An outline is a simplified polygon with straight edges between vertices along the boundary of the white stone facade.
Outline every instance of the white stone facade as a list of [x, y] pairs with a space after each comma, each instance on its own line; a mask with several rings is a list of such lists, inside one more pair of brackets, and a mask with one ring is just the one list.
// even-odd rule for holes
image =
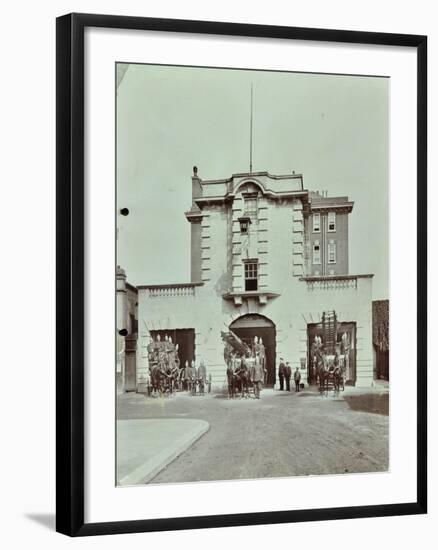
[[[275, 326], [275, 373], [281, 356], [289, 361], [293, 369], [302, 368], [302, 381], [307, 381], [308, 337], [308, 325], [320, 322], [324, 311], [335, 310], [339, 322], [356, 323], [355, 355], [356, 359], [356, 386], [370, 386], [373, 379], [372, 318], [372, 275], [363, 276], [307, 277], [310, 259], [306, 246], [307, 222], [311, 206], [308, 191], [304, 190], [301, 175], [275, 176], [264, 173], [235, 175], [226, 180], [201, 181], [196, 172], [193, 178], [196, 189], [191, 210], [185, 214], [191, 223], [200, 223], [199, 242], [192, 239], [192, 263], [198, 253], [199, 279], [192, 270], [192, 283], [177, 285], [138, 286], [138, 321], [137, 384], [144, 383], [148, 375], [147, 347], [151, 330], [195, 329], [195, 360], [204, 359], [214, 387], [223, 388], [226, 380], [221, 331], [227, 331], [233, 321], [247, 314], [256, 314], [268, 318]], [[249, 259], [257, 261], [257, 291], [245, 291], [245, 276], [244, 265]], [[242, 233], [240, 219], [246, 215], [245, 206], [248, 197], [254, 199], [257, 211], [253, 211], [248, 232]]]

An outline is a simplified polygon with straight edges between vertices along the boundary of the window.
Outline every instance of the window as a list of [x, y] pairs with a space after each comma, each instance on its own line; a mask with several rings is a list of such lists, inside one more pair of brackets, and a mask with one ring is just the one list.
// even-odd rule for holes
[[321, 264], [321, 252], [320, 248], [319, 241], [315, 241], [314, 245], [313, 246], [313, 264]]
[[333, 264], [336, 263], [336, 244], [334, 241], [330, 241], [328, 245], [328, 262], [329, 264]]
[[329, 212], [328, 215], [328, 231], [334, 232], [335, 230], [336, 232], [336, 213], [334, 212]]
[[251, 224], [251, 220], [249, 217], [245, 216], [245, 217], [238, 218], [238, 219], [240, 226], [240, 230], [242, 234], [248, 234], [249, 230], [249, 225]]
[[258, 207], [257, 196], [246, 196], [248, 197], [244, 197], [244, 216], [250, 217], [253, 224], [257, 221], [258, 217]]
[[252, 260], [244, 263], [245, 287], [245, 291], [254, 291], [258, 290], [258, 265], [257, 261]]
[[320, 232], [320, 213], [314, 213], [313, 216], [313, 232]]

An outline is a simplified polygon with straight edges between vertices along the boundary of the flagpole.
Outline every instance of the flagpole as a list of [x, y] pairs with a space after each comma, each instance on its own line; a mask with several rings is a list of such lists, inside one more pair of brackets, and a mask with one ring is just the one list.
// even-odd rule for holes
[[253, 145], [253, 83], [251, 83], [251, 100], [250, 121], [250, 168], [249, 172], [252, 173], [253, 163], [252, 153]]

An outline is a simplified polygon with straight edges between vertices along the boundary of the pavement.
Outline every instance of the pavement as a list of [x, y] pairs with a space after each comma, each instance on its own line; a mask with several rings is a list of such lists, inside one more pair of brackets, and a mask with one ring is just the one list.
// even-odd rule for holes
[[[132, 426], [130, 433], [121, 431], [119, 441], [121, 474], [120, 483], [171, 483], [236, 479], [248, 479], [305, 475], [340, 474], [387, 471], [389, 467], [389, 392], [387, 387], [377, 386], [366, 390], [348, 387], [338, 396], [321, 397], [314, 387], [298, 393], [267, 389], [262, 390], [261, 400], [250, 398], [227, 399], [226, 393], [214, 393], [201, 397], [194, 397], [182, 392], [171, 397], [155, 398], [137, 394], [126, 394], [118, 398], [118, 426]], [[148, 439], [145, 431], [140, 437], [134, 430], [146, 425], [141, 422], [152, 421], [168, 430], [168, 459], [149, 475], [140, 466], [144, 443]], [[210, 427], [201, 438], [197, 438], [182, 451], [170, 452], [173, 437], [178, 433], [182, 419], [192, 423], [194, 419], [207, 423]], [[159, 446], [164, 432], [157, 426], [154, 441], [150, 440], [147, 445], [149, 460], [154, 454], [155, 445]], [[133, 457], [131, 461], [121, 455], [122, 451]], [[137, 474], [131, 476], [130, 467]], [[134, 449], [127, 451], [133, 445]]]
[[203, 420], [195, 419], [126, 419], [117, 421], [117, 473], [118, 485], [125, 486], [140, 484], [149, 482], [164, 468], [177, 457], [186, 450], [209, 429], [209, 423]]

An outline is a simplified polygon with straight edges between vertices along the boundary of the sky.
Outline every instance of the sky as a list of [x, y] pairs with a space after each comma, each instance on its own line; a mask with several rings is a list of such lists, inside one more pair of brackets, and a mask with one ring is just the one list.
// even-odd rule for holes
[[188, 67], [131, 64], [118, 66], [117, 111], [117, 208], [130, 208], [129, 216], [118, 215], [117, 261], [126, 271], [129, 282], [133, 285], [190, 282], [190, 225], [183, 214], [191, 206], [191, 178], [194, 164], [201, 179], [220, 179], [249, 170], [250, 89], [253, 84], [253, 171], [267, 171], [272, 174], [303, 173], [304, 188], [313, 191], [326, 190], [329, 196], [348, 196], [355, 204], [349, 219], [349, 274], [374, 274], [372, 299], [387, 299], [389, 295], [389, 221], [388, 217], [389, 155], [389, 82], [388, 78]]

